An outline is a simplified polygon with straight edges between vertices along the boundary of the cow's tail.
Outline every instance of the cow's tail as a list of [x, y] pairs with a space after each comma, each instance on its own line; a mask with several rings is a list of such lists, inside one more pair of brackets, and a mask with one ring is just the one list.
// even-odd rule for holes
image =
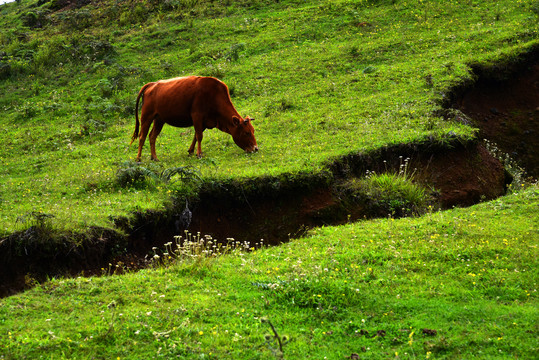
[[139, 92], [139, 93], [137, 97], [135, 111], [135, 117], [136, 121], [135, 128], [130, 144], [131, 145], [139, 136], [139, 123], [138, 112], [139, 102], [142, 97], [142, 103], [143, 101], [143, 96], [145, 91], [149, 86], [154, 84], [155, 83], [151, 82], [143, 86]]

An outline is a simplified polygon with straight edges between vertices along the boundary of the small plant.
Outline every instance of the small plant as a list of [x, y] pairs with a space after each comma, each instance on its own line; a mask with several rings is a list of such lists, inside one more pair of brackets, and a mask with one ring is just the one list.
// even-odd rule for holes
[[348, 54], [353, 58], [359, 58], [361, 54], [361, 50], [355, 44], [348, 49]]
[[84, 120], [80, 130], [79, 133], [82, 136], [94, 136], [99, 134], [103, 134], [107, 128], [107, 123], [103, 121], [101, 121], [94, 119], [88, 117]]
[[235, 44], [230, 47], [230, 51], [225, 55], [226, 60], [230, 61], [230, 62], [238, 60], [240, 52], [245, 50], [246, 46], [245, 43], [238, 43], [236, 44]]
[[289, 339], [287, 335], [280, 336], [271, 321], [265, 317], [260, 318], [261, 323], [265, 323], [268, 324], [272, 332], [265, 335], [266, 346], [271, 350], [274, 356], [278, 359], [284, 359], [284, 346], [289, 343]]
[[365, 74], [370, 74], [376, 72], [376, 68], [372, 66], [368, 66], [366, 67], [361, 71]]
[[42, 211], [32, 211], [17, 218], [17, 222], [27, 224], [31, 224], [31, 227], [35, 227], [43, 229], [47, 229], [51, 228], [50, 220], [55, 217], [54, 215], [41, 212]]
[[16, 241], [11, 243], [15, 253], [21, 255], [21, 254], [28, 255], [32, 253], [58, 253], [61, 248], [65, 246], [65, 240], [64, 235], [55, 221], [53, 223], [54, 215], [45, 213], [40, 211], [31, 211], [17, 218], [16, 222], [20, 223], [24, 226], [24, 230], [20, 231], [16, 237]]
[[159, 178], [157, 174], [149, 168], [141, 165], [142, 164], [131, 161], [124, 161], [120, 166], [116, 174], [116, 182], [119, 186], [124, 187], [139, 187], [143, 186], [148, 179], [156, 181], [159, 181]]
[[504, 152], [494, 143], [486, 139], [483, 140], [488, 152], [502, 163], [505, 169], [512, 179], [511, 183], [509, 184], [508, 191], [511, 192], [522, 188], [530, 184], [529, 178], [527, 175], [525, 170], [508, 154]]
[[95, 87], [98, 92], [99, 92], [100, 96], [104, 98], [108, 98], [112, 96], [114, 88], [113, 84], [107, 79], [100, 79], [97, 83], [96, 87]]
[[117, 306], [117, 302], [114, 300], [108, 304], [107, 307], [111, 312], [111, 317], [110, 321], [108, 325], [108, 329], [105, 335], [107, 335], [113, 332], [114, 330], [114, 321], [116, 317]]
[[154, 264], [168, 266], [177, 263], [191, 263], [197, 265], [209, 265], [213, 259], [223, 255], [232, 254], [241, 255], [256, 248], [247, 241], [242, 242], [238, 241], [233, 238], [227, 238], [224, 242], [213, 238], [209, 235], [201, 236], [199, 231], [195, 236], [186, 229], [183, 235], [175, 236], [173, 242], [166, 242], [164, 252], [155, 246], [153, 249], [153, 255], [148, 256], [150, 261]]
[[201, 181], [201, 174], [199, 170], [191, 166], [182, 166], [176, 167], [168, 168], [162, 171], [160, 175], [161, 180], [167, 183], [173, 183], [179, 180], [172, 181], [172, 178], [176, 175], [178, 176], [180, 181], [186, 182]]
[[412, 183], [404, 177], [397, 175], [388, 173], [379, 175], [372, 173], [367, 178], [364, 183], [373, 200], [379, 203], [382, 207], [386, 208], [389, 214], [393, 215], [402, 216], [411, 215], [418, 212], [425, 203], [425, 190], [422, 188]]
[[168, 168], [160, 171], [158, 164], [152, 163], [145, 165], [132, 161], [123, 161], [120, 165], [117, 171], [115, 180], [116, 184], [123, 188], [132, 187], [141, 188], [162, 183], [170, 185], [180, 181], [188, 185], [197, 182], [201, 181], [200, 171], [192, 166], [181, 166]]

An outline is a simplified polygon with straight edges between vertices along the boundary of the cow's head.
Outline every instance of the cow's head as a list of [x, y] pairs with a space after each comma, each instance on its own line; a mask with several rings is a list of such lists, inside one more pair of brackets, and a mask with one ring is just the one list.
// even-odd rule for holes
[[233, 123], [234, 127], [231, 134], [235, 143], [246, 152], [253, 152], [258, 151], [258, 146], [254, 134], [254, 128], [252, 124], [253, 119], [248, 116], [243, 119], [237, 116], [233, 116]]

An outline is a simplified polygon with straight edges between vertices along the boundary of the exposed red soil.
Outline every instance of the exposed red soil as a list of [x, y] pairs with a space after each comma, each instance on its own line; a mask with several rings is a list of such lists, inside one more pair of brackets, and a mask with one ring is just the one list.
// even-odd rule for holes
[[[218, 202], [209, 199], [199, 204], [193, 211], [193, 220], [190, 231], [210, 234], [220, 240], [232, 236], [242, 240], [247, 239], [257, 241], [262, 238], [266, 244], [277, 244], [302, 234], [307, 229], [318, 226], [340, 224], [355, 220], [390, 214], [372, 214], [369, 209], [359, 204], [351, 205], [341, 200], [332, 187], [321, 187], [305, 192], [288, 193], [287, 196], [271, 199], [246, 198], [242, 205], [228, 201]], [[423, 183], [427, 183], [437, 190], [439, 207], [446, 208], [456, 206], [468, 206], [483, 200], [492, 199], [505, 194], [506, 178], [504, 169], [500, 162], [492, 157], [481, 144], [472, 144], [450, 150], [427, 153], [414, 152], [402, 155], [410, 157], [410, 168], [418, 168], [414, 178]]]
[[430, 157], [423, 155], [417, 167], [424, 170], [419, 171], [418, 177], [424, 184], [430, 184], [439, 191], [441, 207], [445, 209], [456, 206], [469, 206], [484, 200], [494, 199], [504, 194], [509, 181], [502, 164], [489, 153], [483, 145], [477, 144], [476, 146], [449, 152], [445, 154], [437, 154]]
[[461, 95], [454, 106], [470, 117], [480, 129], [480, 138], [484, 138], [495, 143], [502, 151], [508, 154], [524, 168], [528, 174], [536, 178], [539, 177], [539, 65], [538, 62], [523, 69], [508, 80], [500, 81], [481, 79], [476, 84]]

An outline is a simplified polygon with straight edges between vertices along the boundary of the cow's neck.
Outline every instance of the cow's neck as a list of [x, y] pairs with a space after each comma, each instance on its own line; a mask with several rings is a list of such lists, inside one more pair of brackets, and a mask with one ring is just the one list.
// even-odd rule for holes
[[223, 124], [223, 123], [218, 121], [217, 124], [217, 128], [220, 130], [229, 134], [232, 134], [232, 129], [233, 125], [231, 124]]

